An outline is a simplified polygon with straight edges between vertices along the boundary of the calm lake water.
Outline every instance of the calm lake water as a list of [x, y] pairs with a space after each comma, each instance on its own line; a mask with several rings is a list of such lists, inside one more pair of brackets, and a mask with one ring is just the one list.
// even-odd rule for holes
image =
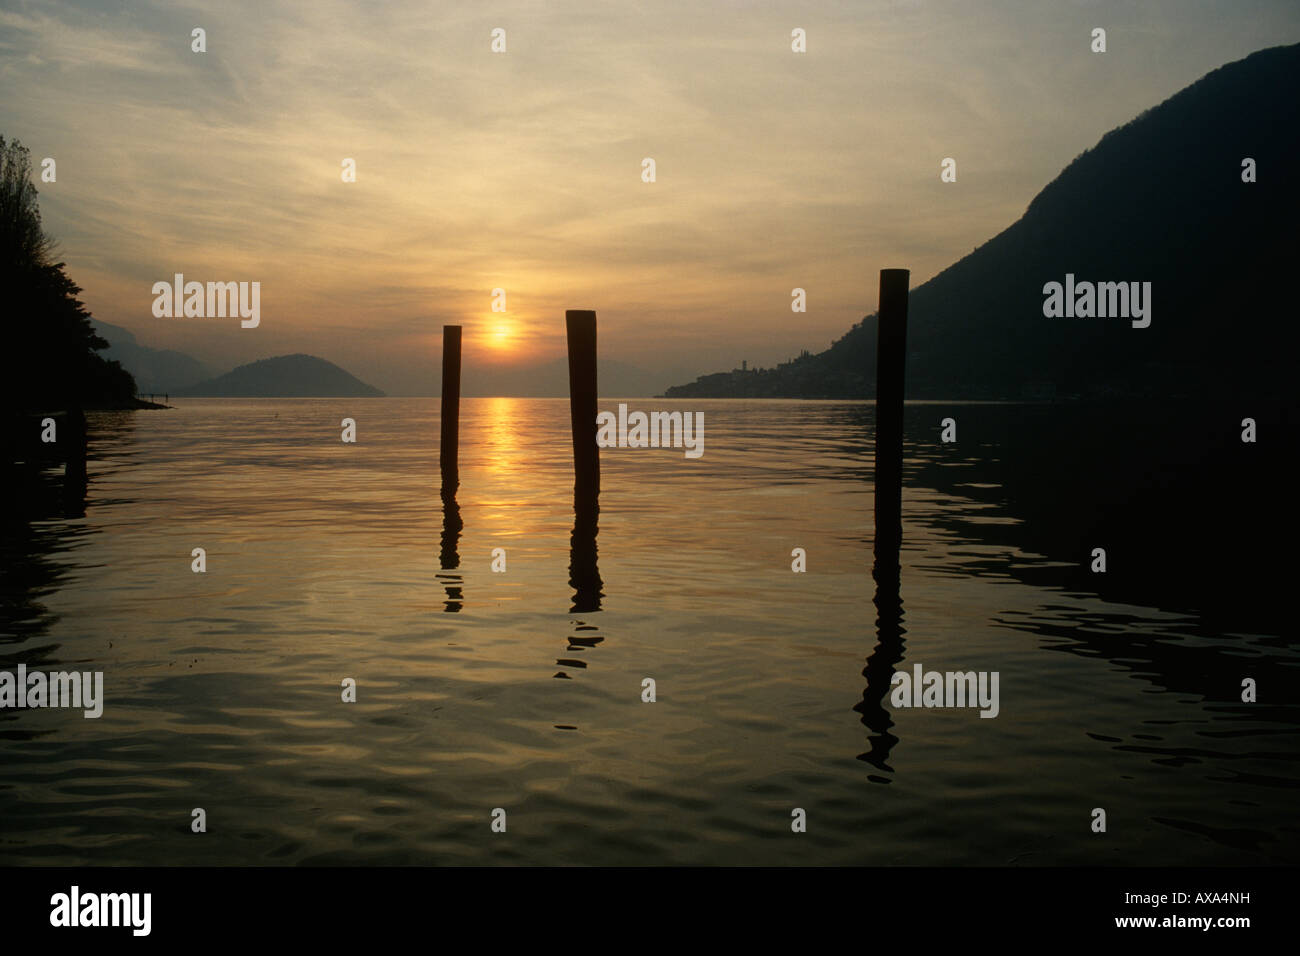
[[[1256, 864], [1300, 861], [1295, 643], [1274, 627], [1227, 622], [1197, 610], [1196, 593], [1145, 599], [1140, 574], [1119, 599], [1089, 587], [1088, 554], [1051, 544], [1050, 514], [1089, 515], [1100, 506], [1086, 494], [1043, 489], [1044, 505], [1006, 491], [1009, 446], [991, 436], [1054, 412], [1006, 406], [909, 405], [901, 587], [903, 633], [880, 644], [872, 572], [872, 404], [629, 400], [631, 408], [703, 410], [706, 453], [696, 461], [673, 449], [605, 449], [596, 554], [575, 538], [567, 399], [464, 399], [457, 531], [439, 496], [437, 400], [178, 400], [173, 411], [92, 414], [85, 499], [67, 507], [61, 472], [48, 471], [5, 537], [0, 668], [103, 670], [106, 702], [100, 720], [73, 710], [0, 710], [0, 861], [9, 864]], [[1001, 713], [983, 720], [976, 709], [890, 709], [881, 677], [917, 664], [938, 671], [998, 671]], [[956, 445], [938, 442], [938, 421], [951, 414], [961, 423]], [[1259, 703], [1240, 701], [1242, 678], [1259, 680]], [[357, 444], [340, 442], [341, 418], [357, 420]], [[191, 833], [191, 810], [206, 810], [208, 833]], [[807, 573], [791, 572], [792, 548], [806, 549]], [[791, 809], [807, 811], [807, 833], [791, 832]], [[190, 571], [195, 547], [207, 549], [207, 573]], [[341, 702], [342, 679], [356, 679], [357, 702]], [[1107, 833], [1090, 830], [1096, 807], [1107, 810]], [[506, 810], [507, 832], [491, 832], [493, 809]], [[506, 573], [492, 572], [494, 548], [506, 549]], [[656, 681], [657, 701], [641, 701], [645, 677]]]

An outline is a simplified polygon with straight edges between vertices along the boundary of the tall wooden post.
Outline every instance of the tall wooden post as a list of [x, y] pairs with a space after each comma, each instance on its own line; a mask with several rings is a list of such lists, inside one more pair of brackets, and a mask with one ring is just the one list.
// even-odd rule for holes
[[878, 325], [876, 424], [875, 503], [875, 554], [877, 566], [891, 563], [897, 568], [901, 537], [903, 410], [906, 352], [906, 331], [910, 272], [905, 269], [885, 269], [880, 272]]
[[442, 377], [440, 462], [443, 495], [453, 494], [458, 486], [458, 434], [461, 367], [461, 349], [462, 327], [457, 325], [444, 325], [443, 332]]
[[596, 312], [587, 310], [567, 310], [566, 315], [571, 416], [575, 474], [575, 502], [594, 507], [600, 489], [599, 450], [596, 443], [597, 391], [597, 335]]

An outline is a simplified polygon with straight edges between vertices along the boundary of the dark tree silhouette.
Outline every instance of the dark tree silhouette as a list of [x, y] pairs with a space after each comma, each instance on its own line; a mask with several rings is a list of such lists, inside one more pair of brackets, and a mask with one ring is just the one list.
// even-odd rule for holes
[[16, 141], [8, 142], [0, 135], [0, 284], [5, 298], [4, 348], [0, 350], [0, 383], [5, 410], [44, 410], [133, 405], [136, 390], [133, 378], [118, 362], [106, 360], [97, 353], [109, 344], [95, 333], [91, 316], [77, 296], [81, 290], [66, 273], [64, 262], [54, 262], [55, 243], [42, 229], [29, 151]]

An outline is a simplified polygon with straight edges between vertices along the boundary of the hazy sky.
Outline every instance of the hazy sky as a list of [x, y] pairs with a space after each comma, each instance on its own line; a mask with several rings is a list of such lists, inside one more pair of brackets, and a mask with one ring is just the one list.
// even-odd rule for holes
[[[96, 317], [131, 329], [143, 344], [181, 349], [220, 367], [295, 350], [321, 355], [391, 393], [429, 393], [436, 380], [443, 323], [465, 325], [465, 362], [536, 362], [561, 357], [565, 308], [597, 309], [603, 355], [665, 374], [665, 382], [822, 349], [875, 306], [878, 269], [908, 266], [917, 285], [1012, 223], [1042, 186], [1099, 137], [1219, 66], [1262, 48], [1300, 41], [1300, 5], [1293, 0], [886, 2], [435, 2], [13, 2], [0, 0], [0, 133], [57, 162], [57, 183], [39, 185], [43, 218]], [[189, 279], [261, 281], [261, 326], [248, 330], [231, 319], [154, 318], [151, 285], [179, 271]], [[939, 182], [942, 158], [957, 159], [958, 182]], [[807, 289], [808, 312], [791, 313], [791, 288]], [[1090, 52], [1090, 31], [1107, 29], [1107, 53]], [[191, 53], [192, 28], [206, 29], [207, 53]], [[344, 157], [357, 160], [357, 183], [340, 181]], [[507, 53], [491, 53], [491, 30], [506, 30]], [[791, 29], [806, 30], [807, 53], [791, 52]], [[490, 311], [493, 288], [506, 289], [506, 314]], [[641, 182], [642, 158], [656, 160], [656, 183]]]

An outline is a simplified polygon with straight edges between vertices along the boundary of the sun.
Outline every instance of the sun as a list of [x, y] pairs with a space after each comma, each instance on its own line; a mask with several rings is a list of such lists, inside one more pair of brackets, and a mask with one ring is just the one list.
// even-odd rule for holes
[[498, 320], [490, 326], [487, 342], [489, 347], [499, 350], [508, 350], [514, 348], [515, 329], [513, 323]]

